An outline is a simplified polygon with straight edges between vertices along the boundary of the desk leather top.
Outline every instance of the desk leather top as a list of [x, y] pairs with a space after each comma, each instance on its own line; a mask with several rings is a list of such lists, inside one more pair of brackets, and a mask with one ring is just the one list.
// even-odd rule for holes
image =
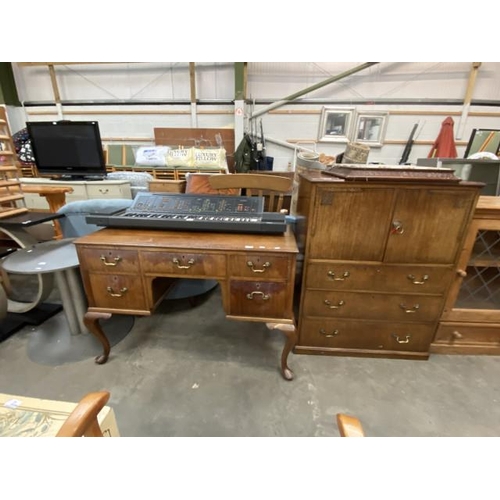
[[79, 238], [74, 241], [75, 244], [89, 245], [152, 248], [164, 248], [198, 250], [231, 251], [261, 251], [283, 253], [299, 253], [293, 231], [289, 227], [284, 235], [273, 235], [247, 234], [174, 231], [106, 228]]

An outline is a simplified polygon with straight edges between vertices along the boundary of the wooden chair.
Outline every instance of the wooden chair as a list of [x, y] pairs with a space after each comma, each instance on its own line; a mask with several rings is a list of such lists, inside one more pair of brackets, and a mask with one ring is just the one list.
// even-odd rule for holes
[[106, 391], [99, 391], [90, 393], [83, 397], [56, 434], [56, 437], [104, 437], [99, 425], [97, 417], [99, 413], [107, 403], [110, 397], [110, 393]]
[[365, 435], [361, 423], [358, 418], [346, 414], [338, 413], [336, 416], [338, 426], [341, 437], [365, 437]]
[[265, 210], [269, 212], [281, 212], [288, 213], [288, 209], [284, 207], [285, 203], [285, 196], [291, 194], [293, 179], [287, 177], [276, 175], [245, 173], [238, 173], [234, 174], [214, 174], [209, 177], [209, 183], [212, 188], [223, 194], [225, 190], [234, 189], [239, 189], [241, 193], [247, 196], [265, 196]]

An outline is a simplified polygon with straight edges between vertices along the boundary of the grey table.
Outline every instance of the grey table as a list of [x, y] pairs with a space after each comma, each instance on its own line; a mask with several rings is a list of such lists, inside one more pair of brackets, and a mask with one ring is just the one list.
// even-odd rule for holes
[[[8, 236], [21, 248], [27, 248], [37, 243], [37, 239], [25, 229], [45, 222], [49, 222], [62, 217], [64, 215], [53, 213], [31, 211], [26, 213], [5, 218], [0, 220], [0, 231], [4, 233]], [[29, 301], [17, 301], [8, 297], [8, 302], [7, 311], [20, 314], [26, 313], [34, 309], [47, 299], [53, 288], [53, 274], [37, 274], [38, 285], [36, 297]]]
[[[9, 273], [37, 275], [52, 274], [55, 278], [63, 308], [66, 324], [55, 317], [43, 323], [38, 330], [39, 335], [35, 336], [31, 358], [43, 363], [56, 364], [63, 362], [80, 360], [93, 355], [99, 351], [100, 343], [88, 331], [84, 324], [83, 320], [87, 307], [87, 301], [84, 292], [79, 272], [79, 262], [73, 238], [54, 240], [38, 243], [26, 248], [19, 249], [5, 258], [2, 264], [3, 269]], [[126, 315], [113, 315], [102, 327], [111, 337], [111, 342], [115, 344], [125, 337], [130, 330], [134, 322], [134, 317]]]
[[72, 239], [53, 240], [39, 243], [16, 251], [7, 256], [4, 260], [2, 266], [5, 271], [17, 274], [29, 274], [29, 275], [50, 273], [54, 275], [60, 295], [63, 308], [71, 334], [76, 335], [87, 331], [82, 321], [86, 310], [86, 301], [78, 272], [79, 263], [76, 249]]

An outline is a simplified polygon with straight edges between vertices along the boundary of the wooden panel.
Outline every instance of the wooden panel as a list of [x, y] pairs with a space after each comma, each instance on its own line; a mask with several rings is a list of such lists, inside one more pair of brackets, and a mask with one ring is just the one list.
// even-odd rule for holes
[[392, 223], [401, 225], [401, 231], [392, 231], [388, 240], [384, 261], [389, 262], [440, 263], [447, 263], [455, 261], [476, 202], [477, 194], [475, 190], [467, 191], [460, 189], [456, 190], [442, 189], [404, 189], [399, 192]]
[[431, 346], [431, 352], [447, 354], [500, 354], [500, 323], [495, 324], [469, 323], [462, 322], [458, 323], [446, 322], [442, 322], [439, 326]]
[[160, 192], [181, 193], [185, 192], [186, 186], [186, 180], [153, 180], [148, 183], [150, 192]]
[[183, 146], [190, 147], [194, 146], [198, 143], [202, 146], [210, 145], [214, 147], [218, 146], [217, 140], [217, 136], [221, 136], [222, 144], [226, 151], [228, 165], [230, 172], [234, 172], [234, 163], [235, 141], [234, 129], [216, 128], [154, 128], [155, 145]]
[[311, 289], [344, 290], [368, 290], [407, 293], [443, 294], [446, 290], [449, 281], [453, 274], [452, 266], [387, 265], [372, 263], [337, 262], [310, 261], [308, 265], [306, 286]]
[[[350, 188], [346, 187], [340, 189], [318, 188], [315, 202], [315, 218], [312, 229], [314, 244], [309, 247], [309, 257], [340, 260], [382, 261], [384, 250], [390, 227], [390, 219], [394, 196], [394, 189], [386, 188], [367, 189], [354, 187]], [[373, 214], [377, 214], [377, 223], [374, 223]]]

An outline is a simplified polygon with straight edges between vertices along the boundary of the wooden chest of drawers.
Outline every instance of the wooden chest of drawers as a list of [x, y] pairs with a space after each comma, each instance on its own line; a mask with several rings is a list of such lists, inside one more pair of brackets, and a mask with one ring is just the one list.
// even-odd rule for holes
[[471, 183], [433, 183], [400, 181], [352, 182], [312, 171], [301, 174], [297, 206], [299, 246], [305, 249], [303, 278], [299, 309], [299, 338], [295, 353], [392, 357], [422, 359], [427, 358], [445, 302], [446, 295], [456, 272], [458, 259], [478, 196], [480, 185]]

